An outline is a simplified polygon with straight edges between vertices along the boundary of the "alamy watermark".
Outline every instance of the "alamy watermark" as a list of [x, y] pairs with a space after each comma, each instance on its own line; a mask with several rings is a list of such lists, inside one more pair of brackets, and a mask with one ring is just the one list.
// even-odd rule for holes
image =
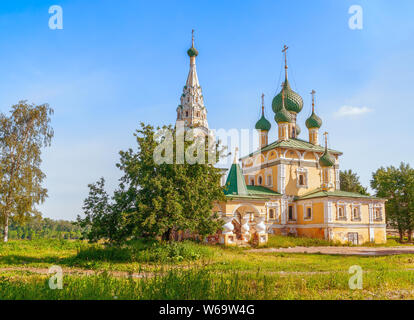
[[[237, 148], [243, 154], [258, 149], [260, 133], [256, 130], [246, 129], [214, 129], [206, 131], [200, 128], [185, 128], [183, 121], [177, 121], [175, 131], [169, 130], [168, 128], [158, 130], [154, 137], [158, 144], [153, 153], [153, 159], [156, 164], [185, 164], [209, 164], [213, 165], [219, 162], [217, 158], [222, 149], [217, 150], [217, 143], [220, 142], [220, 147], [224, 147], [226, 152], [232, 152]], [[228, 157], [221, 160], [222, 164], [228, 164], [234, 157]]]
[[351, 30], [362, 30], [363, 28], [363, 10], [361, 6], [359, 5], [351, 5], [349, 8], [348, 13], [352, 15], [351, 16], [348, 21], [348, 25]]
[[56, 30], [57, 29], [62, 30], [63, 28], [63, 10], [61, 6], [57, 5], [53, 5], [51, 6], [50, 6], [48, 11], [51, 16], [50, 16], [48, 24], [50, 29], [52, 30]]
[[362, 289], [363, 287], [363, 272], [362, 268], [358, 265], [353, 265], [348, 269], [349, 274], [353, 274], [350, 278], [348, 282], [349, 288], [352, 290], [358, 289]]
[[49, 288], [53, 290], [58, 289], [63, 289], [63, 271], [61, 267], [56, 265], [54, 265], [50, 267], [48, 271], [48, 274], [53, 274], [49, 279], [48, 285], [49, 283]]

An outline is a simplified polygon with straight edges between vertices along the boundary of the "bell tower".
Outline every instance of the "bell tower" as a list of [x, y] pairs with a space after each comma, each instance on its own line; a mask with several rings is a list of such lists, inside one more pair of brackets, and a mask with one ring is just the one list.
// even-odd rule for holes
[[184, 121], [184, 129], [194, 128], [198, 128], [202, 130], [207, 134], [208, 132], [207, 111], [204, 105], [203, 96], [196, 69], [196, 58], [198, 55], [198, 51], [194, 46], [194, 30], [192, 30], [192, 46], [187, 52], [190, 59], [190, 67], [186, 83], [183, 89], [183, 92], [180, 99], [180, 104], [177, 108], [177, 121]]

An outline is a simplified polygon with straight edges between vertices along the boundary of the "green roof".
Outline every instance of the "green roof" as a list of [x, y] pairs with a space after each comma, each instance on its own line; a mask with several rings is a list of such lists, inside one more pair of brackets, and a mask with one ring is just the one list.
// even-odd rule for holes
[[281, 195], [281, 194], [270, 189], [266, 187], [262, 186], [257, 186], [247, 185], [247, 188], [250, 195]]
[[263, 114], [262, 115], [262, 116], [258, 121], [255, 126], [256, 131], [257, 130], [268, 131], [271, 129], [271, 123], [265, 118]]
[[[292, 90], [289, 83], [287, 79], [285, 79], [283, 90], [284, 92], [284, 100], [285, 106], [287, 110], [293, 112], [298, 113], [302, 110], [303, 106], [303, 100], [301, 96], [297, 93]], [[272, 108], [274, 112], [275, 113], [279, 112], [282, 108], [282, 89], [274, 98], [272, 102]]]
[[[315, 145], [312, 144], [307, 141], [300, 139], [294, 138], [293, 138], [283, 141], [276, 141], [248, 155], [241, 158], [239, 159], [244, 159], [248, 157], [250, 157], [256, 154], [270, 150], [271, 150], [278, 147], [281, 148], [287, 148], [307, 151], [320, 152], [324, 152], [325, 148], [321, 146]], [[334, 154], [341, 155], [342, 155], [342, 152], [334, 150], [329, 149], [329, 152]]]
[[277, 123], [288, 122], [288, 123], [292, 121], [290, 113], [283, 107], [278, 111], [277, 111], [274, 117], [274, 118]]
[[192, 46], [187, 52], [187, 53], [190, 57], [197, 56], [198, 54], [198, 50], [196, 49]]
[[325, 152], [324, 153], [319, 159], [319, 164], [323, 167], [330, 167], [334, 166], [335, 162], [335, 159], [331, 154], [327, 148], [325, 148]]
[[322, 125], [322, 121], [313, 111], [311, 115], [306, 121], [305, 124], [308, 129], [315, 128], [320, 128]]
[[368, 196], [353, 192], [341, 191], [342, 190], [328, 191], [324, 191], [320, 189], [317, 189], [313, 191], [298, 197], [297, 196], [295, 200], [302, 200], [315, 198], [324, 197], [337, 197], [354, 198], [375, 199], [381, 199], [374, 196]]
[[249, 194], [248, 193], [244, 177], [242, 173], [242, 171], [239, 165], [235, 163], [233, 163], [228, 174], [226, 182], [225, 187], [224, 193], [227, 195], [241, 195], [246, 196]]
[[227, 197], [248, 198], [254, 198], [259, 199], [266, 198], [270, 196], [280, 195], [280, 194], [272, 190], [262, 186], [246, 186], [245, 180], [240, 167], [239, 164], [234, 163], [231, 167], [227, 178], [224, 193]]

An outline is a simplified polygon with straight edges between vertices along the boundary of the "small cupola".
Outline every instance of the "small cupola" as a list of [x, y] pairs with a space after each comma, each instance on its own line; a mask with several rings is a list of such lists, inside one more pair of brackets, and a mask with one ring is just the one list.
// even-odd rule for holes
[[311, 90], [312, 100], [312, 113], [310, 117], [306, 120], [305, 124], [309, 131], [309, 142], [315, 145], [319, 145], [319, 130], [322, 125], [322, 121], [321, 118], [316, 115], [315, 110], [315, 90]]
[[259, 135], [260, 135], [259, 139], [259, 143], [260, 149], [268, 144], [268, 132], [270, 131], [271, 127], [271, 123], [265, 118], [264, 111], [264, 95], [262, 92], [262, 107], [261, 105], [262, 111], [262, 115], [260, 119], [256, 122], [255, 129], [259, 131]]

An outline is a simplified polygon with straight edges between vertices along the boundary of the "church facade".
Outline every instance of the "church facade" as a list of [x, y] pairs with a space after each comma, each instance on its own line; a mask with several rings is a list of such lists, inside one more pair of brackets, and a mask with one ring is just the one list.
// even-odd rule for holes
[[[227, 245], [234, 245], [253, 241], [264, 244], [268, 239], [268, 234], [293, 235], [324, 239], [343, 243], [362, 244], [367, 242], [386, 243], [385, 200], [378, 198], [340, 190], [339, 165], [342, 152], [328, 148], [328, 134], [324, 132], [324, 145], [320, 145], [322, 121], [315, 109], [315, 91], [312, 90], [312, 112], [305, 122], [307, 130], [307, 139], [298, 139], [301, 129], [297, 121], [297, 116], [303, 109], [303, 98], [291, 88], [288, 78], [287, 49], [286, 45], [283, 50], [285, 57], [285, 77], [279, 93], [273, 98], [272, 105], [275, 121], [273, 125], [264, 115], [264, 100], [262, 95], [262, 115], [255, 125], [255, 129], [259, 134], [259, 149], [248, 155], [237, 159], [237, 150], [224, 187], [227, 201], [215, 204], [213, 210], [219, 213], [224, 222], [223, 230], [216, 235], [208, 237], [207, 241], [218, 242]], [[190, 58], [190, 70], [177, 112], [177, 121], [184, 121], [186, 127], [199, 127], [208, 134], [207, 113], [197, 75], [195, 61], [198, 51], [194, 48], [194, 36], [192, 46], [187, 52]], [[274, 126], [277, 133], [277, 141], [268, 142], [268, 135]]]

